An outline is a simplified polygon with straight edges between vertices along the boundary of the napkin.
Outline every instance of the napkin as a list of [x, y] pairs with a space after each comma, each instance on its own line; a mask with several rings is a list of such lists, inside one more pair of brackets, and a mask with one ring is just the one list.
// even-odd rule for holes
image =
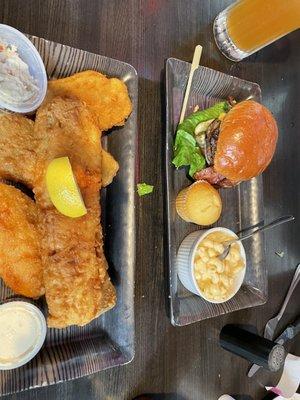
[[300, 383], [300, 357], [290, 354], [288, 354], [286, 358], [284, 366], [283, 373], [276, 387], [267, 388], [265, 389], [270, 390], [279, 395], [276, 399], [300, 400], [300, 395], [296, 393]]

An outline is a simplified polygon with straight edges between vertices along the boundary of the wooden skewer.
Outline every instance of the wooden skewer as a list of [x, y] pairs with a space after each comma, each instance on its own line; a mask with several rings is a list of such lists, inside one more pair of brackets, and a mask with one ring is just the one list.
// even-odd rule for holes
[[194, 72], [198, 67], [199, 65], [202, 52], [202, 46], [198, 44], [195, 48], [191, 67], [187, 85], [186, 89], [183, 103], [180, 116], [180, 124], [184, 119], [186, 110], [189, 96], [193, 77]]

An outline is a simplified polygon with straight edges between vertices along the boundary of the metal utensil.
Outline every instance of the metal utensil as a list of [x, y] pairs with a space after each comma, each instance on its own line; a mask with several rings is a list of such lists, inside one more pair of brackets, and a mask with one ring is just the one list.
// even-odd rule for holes
[[283, 344], [288, 341], [292, 339], [297, 336], [300, 332], [300, 317], [298, 317], [293, 323], [288, 325], [284, 331], [275, 339], [275, 342], [279, 344]]
[[[284, 331], [274, 340], [276, 344], [277, 343], [283, 345], [283, 344], [297, 336], [300, 331], [300, 317], [298, 317], [294, 323], [288, 325]], [[260, 366], [255, 364], [253, 364], [249, 370], [247, 375], [251, 378], [252, 377], [256, 374], [259, 369], [263, 367]]]
[[246, 235], [241, 238], [237, 238], [229, 241], [223, 242], [226, 246], [223, 252], [217, 257], [221, 260], [224, 260], [227, 256], [229, 253], [232, 244], [238, 241], [242, 241], [247, 239], [257, 233], [260, 232], [270, 229], [287, 222], [291, 221], [295, 219], [295, 217], [291, 215], [287, 216], [283, 216], [274, 220], [268, 224], [262, 226], [258, 228]]
[[[273, 318], [268, 321], [265, 327], [264, 333], [264, 337], [269, 339], [272, 340], [274, 335], [275, 330], [279, 322], [283, 315], [290, 298], [298, 283], [299, 283], [300, 277], [300, 264], [298, 264], [288, 291], [281, 308], [278, 314]], [[253, 367], [259, 367], [255, 364], [253, 364], [248, 372], [248, 376], [251, 377], [255, 374], [258, 369]], [[297, 323], [299, 323], [299, 320], [297, 320]], [[299, 329], [298, 327], [298, 331], [299, 333]]]
[[298, 265], [295, 272], [287, 294], [280, 310], [278, 314], [267, 322], [264, 332], [264, 337], [271, 340], [273, 339], [275, 330], [279, 322], [283, 315], [287, 305], [293, 292], [297, 285], [300, 279], [300, 264], [298, 264]]

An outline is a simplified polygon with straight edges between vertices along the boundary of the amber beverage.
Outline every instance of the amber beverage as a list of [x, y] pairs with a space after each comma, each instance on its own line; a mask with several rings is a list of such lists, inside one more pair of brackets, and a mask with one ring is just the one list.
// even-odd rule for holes
[[246, 57], [283, 36], [299, 28], [300, 26], [300, 0], [240, 0], [227, 8], [217, 16], [214, 22], [214, 34], [217, 45], [222, 53], [228, 58], [234, 61], [238, 61]]

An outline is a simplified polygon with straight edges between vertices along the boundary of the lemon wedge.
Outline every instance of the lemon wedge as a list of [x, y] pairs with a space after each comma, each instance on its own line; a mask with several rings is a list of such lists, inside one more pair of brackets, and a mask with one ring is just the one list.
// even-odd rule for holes
[[46, 173], [46, 185], [51, 200], [53, 204], [59, 212], [66, 216], [74, 218], [80, 217], [86, 214], [87, 211], [74, 175], [73, 173], [71, 164], [68, 157], [61, 157], [52, 160], [48, 166]]

